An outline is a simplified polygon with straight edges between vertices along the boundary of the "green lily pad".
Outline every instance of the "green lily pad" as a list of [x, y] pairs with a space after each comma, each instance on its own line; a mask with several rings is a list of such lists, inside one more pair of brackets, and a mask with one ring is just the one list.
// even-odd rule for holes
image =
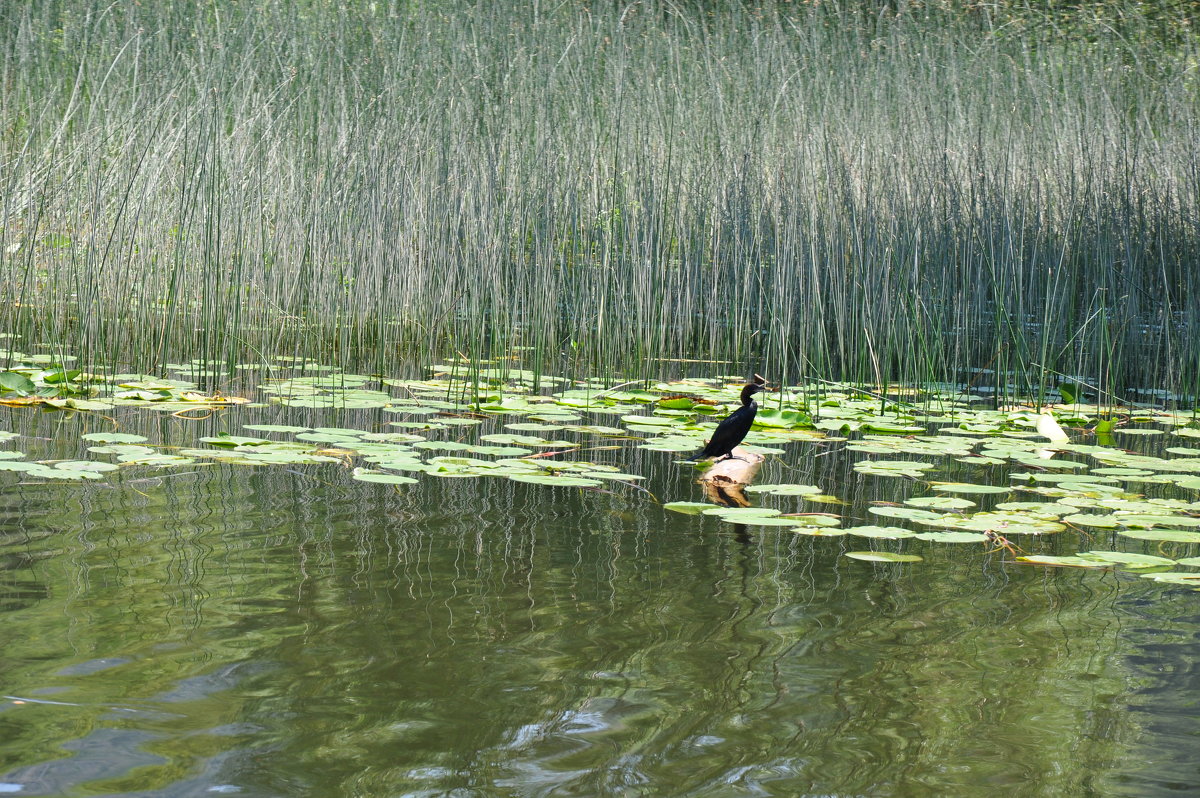
[[755, 493], [763, 492], [778, 495], [803, 495], [820, 494], [821, 490], [818, 486], [797, 484], [781, 483], [783, 484], [773, 484], [753, 485], [746, 488], [746, 492]]
[[919, 478], [923, 471], [935, 468], [935, 464], [918, 461], [877, 460], [865, 460], [855, 463], [854, 468], [856, 472], [872, 475], [893, 477], [900, 476]]
[[1155, 528], [1143, 530], [1123, 530], [1118, 532], [1120, 536], [1141, 540], [1187, 543], [1200, 543], [1200, 532], [1192, 531], [1164, 529]]
[[418, 480], [410, 477], [379, 471], [360, 468], [355, 468], [352, 473], [353, 478], [360, 481], [390, 484], [413, 484], [418, 482]]
[[1022, 555], [1016, 559], [1035, 564], [1053, 566], [1087, 568], [1106, 568], [1111, 567], [1111, 563], [1093, 560], [1075, 556], [1027, 555]]
[[1086, 551], [1078, 556], [1135, 567], [1150, 567], [1175, 565], [1177, 561], [1164, 557], [1135, 553], [1107, 551]]
[[966, 517], [946, 517], [936, 525], [957, 530], [986, 532], [995, 531], [1005, 535], [1016, 534], [1041, 535], [1061, 532], [1067, 529], [1064, 525], [1055, 521], [1037, 517], [1024, 513], [1004, 511], [1000, 512], [982, 512]]
[[1178, 515], [1154, 514], [1122, 514], [1120, 518], [1121, 523], [1128, 527], [1156, 527], [1161, 525], [1193, 527], [1200, 526], [1200, 517], [1195, 517]]
[[800, 522], [795, 519], [776, 516], [741, 516], [717, 515], [720, 520], [730, 523], [741, 524], [756, 526], [768, 526], [789, 527], [804, 526]]
[[1160, 582], [1200, 587], [1200, 573], [1196, 572], [1160, 572], [1154, 573], [1142, 574], [1142, 578]]
[[945, 518], [945, 515], [917, 508], [891, 506], [885, 505], [867, 508], [869, 513], [886, 517], [907, 519], [921, 522], [938, 522]]
[[698, 515], [705, 511], [713, 508], [717, 506], [710, 503], [682, 501], [666, 503], [662, 505], [664, 509], [680, 513], [692, 515]]
[[576, 487], [595, 487], [603, 484], [600, 480], [574, 476], [556, 475], [512, 474], [507, 477], [514, 481], [542, 485]]
[[1009, 493], [1013, 490], [1007, 487], [1003, 487], [968, 483], [945, 483], [933, 482], [930, 486], [936, 490], [954, 493], [977, 494], [1004, 494]]
[[839, 517], [825, 514], [811, 513], [789, 513], [780, 517], [802, 524], [807, 527], [817, 527], [830, 528], [840, 526], [841, 520]]
[[965, 499], [954, 497], [930, 496], [932, 497], [911, 497], [905, 500], [905, 504], [921, 508], [932, 508], [950, 511], [970, 508], [976, 506], [975, 502]]
[[201, 442], [216, 446], [228, 447], [251, 446], [257, 446], [273, 442], [265, 439], [250, 437], [230, 435], [223, 433], [215, 436], [202, 437], [198, 439]]
[[748, 518], [777, 516], [781, 514], [780, 510], [762, 507], [728, 507], [716, 506], [702, 511], [706, 515], [715, 515], [733, 518]]
[[919, 562], [924, 559], [917, 555], [888, 552], [868, 551], [851, 551], [844, 554], [846, 557], [859, 560], [874, 562]]
[[84, 440], [102, 443], [123, 444], [131, 444], [142, 443], [148, 440], [145, 436], [127, 433], [113, 432], [97, 432], [95, 433], [89, 433], [79, 436]]
[[1061, 520], [1065, 523], [1093, 528], [1113, 529], [1121, 526], [1119, 518], [1114, 515], [1077, 513], [1063, 516]]
[[115, 464], [101, 461], [64, 461], [55, 464], [55, 468], [62, 470], [81, 471], [102, 472], [118, 470], [119, 466]]
[[989, 540], [984, 534], [975, 532], [941, 531], [936, 531], [932, 532], [923, 532], [916, 535], [917, 539], [941, 543], [985, 543]]
[[866, 525], [846, 528], [845, 531], [849, 534], [862, 537], [882, 539], [900, 539], [913, 537], [917, 534], [910, 530], [898, 527]]

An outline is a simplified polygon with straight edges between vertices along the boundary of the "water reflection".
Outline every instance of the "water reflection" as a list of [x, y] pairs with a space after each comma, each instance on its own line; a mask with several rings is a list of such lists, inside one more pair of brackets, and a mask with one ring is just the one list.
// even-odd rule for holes
[[[670, 514], [641, 497], [498, 482], [429, 479], [403, 490], [352, 482], [333, 468], [237, 469], [218, 465], [135, 485], [31, 485], [12, 489], [1, 499], [0, 604], [5, 632], [0, 780], [26, 795], [95, 794], [150, 795], [804, 795], [1177, 794], [1200, 786], [1192, 752], [1197, 741], [1195, 595], [1104, 573], [1008, 567], [974, 548], [928, 547], [919, 567], [853, 562], [841, 557], [842, 543]], [[663, 460], [639, 463], [659, 495], [689, 496], [691, 478]]]

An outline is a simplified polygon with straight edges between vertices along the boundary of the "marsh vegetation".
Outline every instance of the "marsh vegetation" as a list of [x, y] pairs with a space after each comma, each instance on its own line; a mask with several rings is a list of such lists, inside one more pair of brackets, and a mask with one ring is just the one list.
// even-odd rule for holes
[[830, 3], [694, 6], [674, 4], [244, 3], [112, 4], [34, 0], [2, 8], [0, 274], [6, 294], [0, 325], [29, 339], [62, 343], [88, 363], [115, 362], [150, 371], [174, 359], [204, 359], [223, 367], [288, 352], [388, 373], [457, 352], [475, 358], [526, 352], [537, 369], [656, 377], [681, 370], [675, 359], [746, 370], [765, 362], [780, 382], [819, 378], [912, 383], [963, 379], [969, 369], [988, 369], [1019, 392], [1046, 384], [1048, 371], [1080, 376], [1101, 389], [1195, 393], [1198, 259], [1197, 51], [1188, 4], [1064, 6], [1051, 15], [1012, 5]]
[[[1199, 50], [1192, 3], [711, 2], [545, 3], [27, 0], [0, 8], [0, 626], [7, 630], [0, 689], [0, 791], [27, 794], [468, 795], [1007, 794], [1017, 791], [1143, 796], [1195, 789], [1195, 593], [1200, 584], [1200, 309]], [[738, 388], [757, 370], [769, 379], [742, 449], [754, 453], [755, 482], [715, 504], [687, 460], [739, 405]]]

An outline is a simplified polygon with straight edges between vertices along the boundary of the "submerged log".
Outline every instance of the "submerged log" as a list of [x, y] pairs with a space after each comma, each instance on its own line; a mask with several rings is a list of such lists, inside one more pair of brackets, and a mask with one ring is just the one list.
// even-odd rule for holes
[[707, 500], [722, 505], [744, 507], [751, 505], [744, 493], [744, 489], [751, 484], [765, 457], [759, 454], [750, 452], [737, 446], [733, 451], [733, 457], [715, 462], [703, 472], [699, 479]]

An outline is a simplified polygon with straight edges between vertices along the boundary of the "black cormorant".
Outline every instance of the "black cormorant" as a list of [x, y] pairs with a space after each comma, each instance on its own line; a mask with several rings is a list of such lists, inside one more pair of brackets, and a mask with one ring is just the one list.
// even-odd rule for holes
[[753, 394], [766, 390], [760, 382], [755, 381], [746, 384], [741, 391], [741, 400], [742, 406], [720, 422], [706, 446], [695, 455], [695, 459], [716, 458], [720, 460], [733, 457], [732, 450], [743, 441], [750, 429], [758, 409], [757, 403], [752, 398]]

